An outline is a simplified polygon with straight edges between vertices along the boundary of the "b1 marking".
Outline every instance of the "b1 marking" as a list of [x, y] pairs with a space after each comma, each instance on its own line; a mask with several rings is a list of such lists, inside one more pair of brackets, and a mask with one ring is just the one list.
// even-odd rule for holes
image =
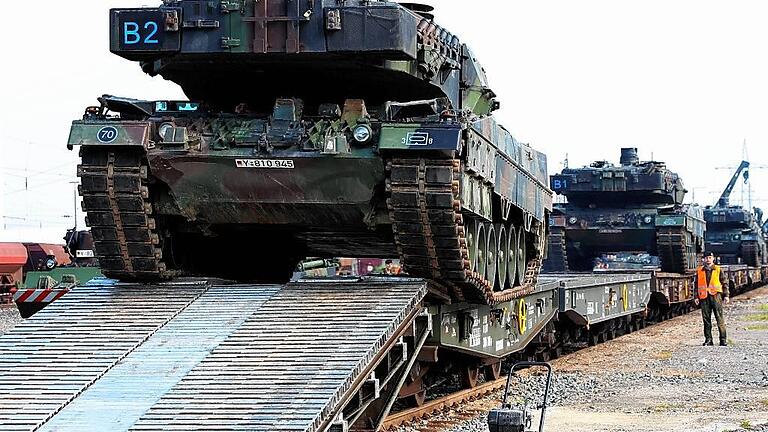
[[97, 133], [97, 138], [99, 142], [106, 143], [110, 143], [114, 141], [118, 137], [118, 133], [117, 129], [111, 126], [105, 126], [100, 129]]
[[401, 142], [407, 146], [427, 146], [433, 144], [433, 140], [428, 132], [408, 132], [405, 138]]
[[289, 169], [294, 169], [294, 160], [268, 159], [235, 159], [236, 167], [241, 168], [266, 168]]
[[93, 250], [76, 250], [76, 258], [93, 258], [94, 254]]
[[552, 182], [552, 189], [554, 190], [567, 189], [567, 180], [563, 179], [553, 179]]

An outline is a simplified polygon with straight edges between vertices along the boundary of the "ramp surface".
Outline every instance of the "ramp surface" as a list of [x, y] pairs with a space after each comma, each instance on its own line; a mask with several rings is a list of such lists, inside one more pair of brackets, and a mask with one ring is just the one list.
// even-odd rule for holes
[[80, 287], [0, 338], [0, 430], [19, 431], [143, 430], [260, 430], [313, 431], [325, 425], [363, 372], [402, 324], [415, 315], [427, 290], [425, 282], [413, 279], [375, 279], [359, 281], [328, 281], [298, 282], [283, 286], [249, 286], [194, 282], [145, 286], [131, 285]]

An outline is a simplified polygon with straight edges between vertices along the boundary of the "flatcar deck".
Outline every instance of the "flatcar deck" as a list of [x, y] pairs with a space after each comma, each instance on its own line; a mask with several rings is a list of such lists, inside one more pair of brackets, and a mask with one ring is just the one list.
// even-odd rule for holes
[[342, 406], [362, 386], [382, 352], [420, 312], [420, 303], [428, 290], [425, 281], [402, 278], [396, 282], [371, 280], [298, 282], [286, 285], [229, 285], [213, 282], [198, 282], [146, 285], [91, 286], [78, 288], [0, 338], [0, 431], [52, 430], [281, 430], [312, 431], [328, 428]]

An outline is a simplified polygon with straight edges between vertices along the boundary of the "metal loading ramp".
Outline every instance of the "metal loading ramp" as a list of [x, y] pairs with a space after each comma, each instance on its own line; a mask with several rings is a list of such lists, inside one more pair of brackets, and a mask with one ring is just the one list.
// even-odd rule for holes
[[91, 286], [78, 288], [0, 338], [0, 431], [248, 430], [311, 431], [328, 429], [344, 412], [352, 410], [368, 385], [371, 398], [379, 395], [374, 370], [382, 369], [382, 361], [393, 363], [391, 352], [405, 331], [421, 313], [421, 301], [427, 293], [427, 282], [415, 279], [368, 279], [364, 280], [295, 282], [287, 285], [229, 285], [207, 282], [142, 285]]

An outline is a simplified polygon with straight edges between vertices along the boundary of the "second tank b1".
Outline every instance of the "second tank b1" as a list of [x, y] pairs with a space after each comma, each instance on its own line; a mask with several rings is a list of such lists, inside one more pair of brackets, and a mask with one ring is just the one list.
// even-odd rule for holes
[[567, 198], [567, 203], [556, 203], [550, 220], [549, 255], [544, 267], [546, 271], [588, 271], [605, 258], [618, 254], [657, 257], [646, 264], [659, 265], [664, 272], [684, 273], [696, 267], [696, 253], [703, 251], [705, 225], [702, 208], [697, 205], [682, 204], [686, 191], [680, 177], [666, 167], [665, 163], [652, 161], [643, 162], [639, 160], [636, 148], [621, 148], [620, 165], [616, 166], [606, 161], [598, 161], [581, 168], [566, 168], [559, 174], [551, 176], [550, 183], [554, 192]]

